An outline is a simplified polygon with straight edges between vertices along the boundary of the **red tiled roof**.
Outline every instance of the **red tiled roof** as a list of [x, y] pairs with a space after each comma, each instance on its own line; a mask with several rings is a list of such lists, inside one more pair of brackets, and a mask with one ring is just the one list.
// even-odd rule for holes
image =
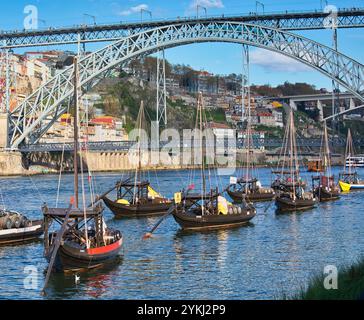
[[91, 123], [96, 124], [114, 124], [114, 123], [116, 119], [112, 117], [104, 116], [105, 117], [100, 117], [92, 119], [91, 122]]
[[262, 112], [257, 114], [259, 115], [257, 116], [262, 117], [273, 117], [273, 115], [271, 113], [267, 112]]
[[208, 122], [208, 127], [214, 129], [230, 129], [230, 128], [227, 124], [221, 123], [210, 122], [209, 124]]

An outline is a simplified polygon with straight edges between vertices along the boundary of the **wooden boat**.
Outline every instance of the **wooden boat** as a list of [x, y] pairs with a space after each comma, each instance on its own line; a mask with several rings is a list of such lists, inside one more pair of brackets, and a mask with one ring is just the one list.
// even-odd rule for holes
[[[44, 242], [45, 244], [45, 255], [49, 263], [55, 248], [59, 244], [53, 267], [56, 272], [67, 272], [95, 268], [111, 262], [115, 260], [119, 253], [122, 245], [122, 236], [120, 231], [107, 228], [102, 215], [103, 208], [100, 205], [90, 209], [84, 210], [76, 208], [64, 209], [43, 207], [44, 218], [46, 229]], [[55, 220], [63, 226], [67, 226], [66, 230], [61, 229], [60, 231], [48, 233], [50, 224]], [[87, 220], [87, 225], [85, 225], [85, 216]], [[95, 223], [92, 226], [91, 221]]]
[[326, 123], [325, 121], [324, 128], [324, 132], [322, 142], [321, 155], [324, 171], [320, 175], [312, 177], [312, 189], [314, 194], [321, 202], [325, 201], [329, 201], [336, 200], [340, 198], [340, 190], [336, 184], [335, 185], [335, 180], [331, 170], [331, 157], [330, 150], [328, 142], [328, 136]]
[[[300, 174], [299, 170], [295, 171], [274, 170], [271, 172], [277, 176], [271, 184], [271, 187], [276, 193], [281, 192], [286, 192], [293, 191], [294, 186], [297, 185], [305, 189], [307, 185], [305, 181], [300, 178]], [[293, 185], [292, 173], [296, 178]]]
[[[187, 192], [182, 191], [179, 196], [175, 195], [175, 205], [172, 213], [176, 222], [185, 230], [197, 230], [223, 228], [237, 227], [248, 223], [256, 215], [256, 211], [254, 207], [244, 201], [239, 205], [234, 205], [228, 202], [217, 189], [211, 189], [210, 192], [206, 192], [205, 162], [202, 161], [201, 167], [202, 188], [201, 193], [195, 194], [189, 194], [192, 188], [188, 188]], [[199, 132], [202, 132], [205, 124], [203, 119], [207, 119], [204, 113], [203, 100], [201, 92], [198, 96], [197, 115], [196, 124], [199, 124]], [[203, 139], [200, 136], [200, 149], [202, 151], [202, 160], [206, 146], [203, 143]]]
[[[247, 86], [243, 86], [242, 103], [242, 117], [241, 122], [246, 125], [244, 144], [244, 148], [245, 152], [244, 157], [244, 171], [241, 177], [239, 178], [232, 177], [229, 185], [227, 189], [228, 194], [234, 202], [248, 201], [253, 202], [270, 201], [274, 199], [275, 193], [272, 188], [264, 188], [258, 178], [258, 173], [251, 158], [251, 155], [253, 151], [253, 146], [251, 118], [251, 107], [250, 88], [247, 82]], [[248, 82], [247, 78], [244, 79]], [[246, 77], [248, 77], [247, 73]]]
[[298, 193], [293, 194], [292, 192], [288, 193], [280, 193], [278, 197], [276, 199], [276, 205], [279, 211], [283, 212], [308, 210], [313, 208], [316, 206], [317, 202], [313, 195], [308, 193], [308, 196], [303, 195], [298, 195]]
[[[276, 198], [276, 205], [278, 210], [282, 212], [287, 212], [307, 210], [315, 207], [317, 201], [313, 194], [310, 192], [305, 191], [300, 175], [297, 154], [297, 148], [294, 122], [293, 111], [291, 108], [285, 134], [283, 156], [281, 162], [282, 166], [281, 175], [276, 181], [276, 190], [278, 190]], [[281, 180], [282, 184], [278, 184]], [[285, 169], [287, 166], [289, 170]]]
[[[134, 177], [130, 177], [124, 181], [119, 181], [116, 185], [110, 192], [115, 189], [117, 190], [116, 199], [113, 200], [106, 196], [109, 192], [103, 195], [102, 199], [107, 207], [113, 212], [116, 217], [142, 217], [162, 215], [167, 212], [172, 202], [155, 191], [148, 180], [142, 180], [141, 163], [141, 145], [143, 142], [139, 139], [137, 146], [138, 165], [136, 168]], [[141, 137], [143, 128], [145, 122], [144, 117], [144, 106], [142, 100], [138, 116], [137, 123], [139, 131], [139, 137]]]
[[[346, 162], [343, 171], [339, 175], [339, 186], [343, 192], [348, 192], [352, 190], [364, 190], [364, 181], [360, 180], [359, 176], [356, 170], [355, 165], [352, 161]], [[349, 159], [355, 155], [352, 138], [351, 131], [349, 128], [348, 133], [346, 147], [345, 155], [345, 159]]]
[[[256, 210], [252, 205], [245, 203], [242, 205], [234, 205], [226, 201], [226, 199], [221, 196], [217, 190], [212, 190], [210, 194], [201, 195], [190, 197], [186, 196], [182, 198], [182, 202], [176, 205], [173, 215], [176, 222], [180, 225], [183, 230], [196, 230], [237, 227], [247, 224], [256, 214]], [[185, 200], [189, 200], [189, 205], [185, 205]]]
[[133, 183], [123, 182], [118, 183], [117, 199], [113, 201], [106, 196], [102, 198], [106, 206], [113, 212], [116, 217], [141, 217], [162, 215], [167, 212], [172, 202], [156, 193], [151, 187], [149, 181], [147, 181]]
[[325, 167], [323, 163], [322, 159], [315, 159], [317, 160], [312, 160], [308, 161], [308, 172], [323, 172], [325, 171]]
[[339, 174], [339, 185], [342, 191], [344, 192], [348, 192], [352, 190], [363, 190], [364, 188], [364, 181], [360, 180], [357, 172], [348, 172], [346, 173], [344, 172]]
[[16, 244], [34, 240], [40, 237], [43, 233], [43, 220], [28, 220], [26, 216], [14, 211], [4, 210], [0, 210], [0, 245], [11, 244]]
[[244, 200], [251, 202], [255, 202], [270, 201], [275, 197], [275, 191], [271, 188], [263, 188], [260, 183], [258, 179], [247, 180], [239, 179], [236, 184], [232, 184], [227, 188], [227, 192], [230, 197], [236, 202], [240, 202]]
[[[115, 260], [121, 249], [123, 237], [120, 231], [108, 228], [103, 218], [103, 208], [101, 204], [92, 200], [91, 204], [87, 206], [85, 202], [83, 167], [82, 154], [78, 152], [79, 148], [78, 113], [79, 113], [78, 102], [78, 90], [79, 86], [77, 64], [77, 58], [74, 58], [74, 96], [75, 106], [74, 127], [74, 194], [68, 208], [49, 208], [47, 204], [42, 207], [42, 211], [44, 216], [44, 226], [45, 230], [44, 241], [44, 254], [49, 264], [43, 292], [45, 294], [45, 289], [52, 271], [63, 272], [75, 271], [82, 269], [89, 269], [102, 266]], [[79, 162], [81, 174], [83, 207], [79, 207], [79, 176], [78, 178]], [[53, 224], [61, 226], [59, 230], [51, 232], [49, 227]], [[92, 176], [89, 175], [89, 186], [92, 190]]]
[[315, 196], [316, 197], [322, 202], [328, 201], [337, 200], [340, 198], [340, 191], [335, 182], [334, 176], [326, 177], [328, 176], [321, 176], [323, 175], [315, 177], [312, 178], [313, 186], [313, 192]]

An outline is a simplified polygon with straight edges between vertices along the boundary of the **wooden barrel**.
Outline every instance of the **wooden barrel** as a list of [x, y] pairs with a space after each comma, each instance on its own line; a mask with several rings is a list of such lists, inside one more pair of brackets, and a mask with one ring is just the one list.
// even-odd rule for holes
[[0, 217], [0, 230], [7, 229], [11, 229], [13, 225], [13, 222], [8, 215], [7, 215]]

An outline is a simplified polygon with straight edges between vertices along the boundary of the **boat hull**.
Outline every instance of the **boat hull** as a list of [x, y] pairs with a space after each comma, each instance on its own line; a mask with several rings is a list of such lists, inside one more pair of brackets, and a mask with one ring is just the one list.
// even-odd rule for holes
[[0, 245], [17, 244], [26, 242], [34, 240], [38, 238], [42, 235], [44, 231], [43, 224], [43, 220], [35, 220], [31, 221], [32, 225], [28, 227], [18, 228], [6, 229], [0, 230]]
[[246, 201], [253, 202], [260, 202], [271, 201], [275, 197], [275, 193], [271, 192], [263, 193], [252, 193], [247, 195], [244, 193], [240, 191], [233, 191], [227, 188], [227, 192], [230, 197], [236, 202], [241, 202], [244, 198]]
[[68, 243], [67, 241], [60, 246], [56, 258], [55, 263], [53, 268], [57, 272], [70, 272], [97, 268], [113, 262], [118, 256], [122, 246], [122, 238], [110, 245], [94, 249], [90, 249], [90, 251], [81, 249]]
[[316, 205], [316, 201], [312, 199], [307, 200], [305, 199], [296, 199], [294, 202], [291, 198], [287, 197], [277, 197], [276, 200], [276, 205], [278, 210], [282, 212], [287, 212], [302, 211], [311, 209], [315, 207]]
[[117, 217], [145, 217], [156, 216], [165, 214], [168, 210], [171, 204], [170, 202], [166, 203], [152, 203], [144, 205], [125, 205], [117, 203], [113, 201], [106, 197], [104, 197], [103, 200], [105, 204], [113, 213]]
[[216, 215], [205, 215], [199, 216], [179, 211], [178, 210], [173, 213], [174, 218], [183, 230], [194, 230], [215, 229], [219, 229], [236, 227], [241, 226], [246, 224], [255, 217], [256, 213], [255, 209], [250, 209], [240, 214]]
[[337, 191], [329, 191], [322, 187], [319, 187], [314, 190], [314, 195], [318, 198], [320, 202], [330, 201], [337, 200], [340, 198], [340, 193]]
[[339, 181], [339, 185], [342, 191], [345, 192], [349, 192], [351, 190], [364, 190], [364, 184], [360, 183], [358, 184], [354, 184], [348, 183], [341, 181]]

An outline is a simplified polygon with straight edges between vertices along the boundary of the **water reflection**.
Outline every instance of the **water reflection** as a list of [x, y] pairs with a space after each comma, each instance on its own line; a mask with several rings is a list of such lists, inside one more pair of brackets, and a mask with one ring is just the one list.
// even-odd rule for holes
[[[106, 293], [113, 291], [113, 279], [116, 275], [115, 271], [119, 268], [123, 261], [123, 257], [119, 256], [116, 260], [102, 267], [90, 270], [86, 270], [74, 273], [53, 273], [50, 278], [47, 289], [47, 297], [53, 299], [61, 298], [64, 299], [70, 299], [81, 292], [84, 299], [91, 298], [95, 299], [101, 297]], [[75, 278], [79, 276], [79, 280]]]

